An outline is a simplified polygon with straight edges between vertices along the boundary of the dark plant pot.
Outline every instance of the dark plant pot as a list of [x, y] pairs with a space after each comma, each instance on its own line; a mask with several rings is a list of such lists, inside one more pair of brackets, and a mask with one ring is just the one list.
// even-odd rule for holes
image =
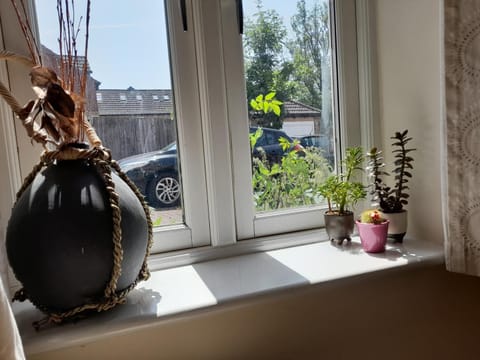
[[[13, 209], [7, 230], [6, 243], [9, 262], [18, 280], [23, 284], [25, 294], [32, 303], [47, 313], [62, 313], [82, 305], [103, 302], [105, 289], [111, 278], [114, 260], [113, 229], [112, 211], [107, 190], [98, 168], [91, 163], [84, 160], [65, 160], [52, 163], [38, 173], [32, 182], [21, 195]], [[118, 194], [121, 213], [121, 245], [123, 249], [123, 258], [121, 264], [121, 275], [118, 279], [116, 290], [120, 291], [127, 288], [136, 281], [144, 261], [148, 243], [148, 227], [145, 212], [139, 199], [128, 185], [114, 173], [111, 174]]]
[[330, 214], [326, 213], [324, 214], [325, 224], [326, 230], [330, 240], [335, 242], [340, 245], [342, 244], [344, 240], [351, 241], [351, 236], [354, 230], [354, 221], [353, 212], [344, 215]]

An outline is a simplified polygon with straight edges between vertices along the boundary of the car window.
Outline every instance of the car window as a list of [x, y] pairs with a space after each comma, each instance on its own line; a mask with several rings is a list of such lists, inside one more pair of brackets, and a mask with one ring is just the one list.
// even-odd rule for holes
[[257, 141], [255, 146], [257, 147], [261, 146], [265, 146], [267, 144], [266, 139], [266, 137], [265, 132], [266, 134], [265, 130], [262, 134], [262, 135]]
[[266, 145], [273, 145], [278, 144], [278, 137], [274, 135], [277, 135], [269, 131], [264, 131], [264, 134], [266, 138]]
[[177, 149], [177, 145], [176, 142], [174, 142], [170, 144], [163, 148], [162, 151], [168, 151], [175, 150]]

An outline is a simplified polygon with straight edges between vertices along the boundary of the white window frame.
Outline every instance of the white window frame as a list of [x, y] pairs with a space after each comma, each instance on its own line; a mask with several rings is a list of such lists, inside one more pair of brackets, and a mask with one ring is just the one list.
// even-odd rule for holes
[[[236, 250], [220, 250], [219, 247], [255, 250], [274, 247], [289, 246], [299, 241], [288, 235], [267, 236], [323, 227], [324, 207], [309, 207], [262, 214], [255, 214], [251, 181], [251, 162], [249, 148], [245, 82], [243, 71], [243, 53], [236, 15], [235, 0], [186, 0], [188, 31], [183, 31], [179, 0], [166, 0], [174, 91], [178, 132], [178, 147], [181, 158], [181, 167], [185, 224], [156, 228], [153, 252], [164, 252], [151, 258], [160, 260], [182, 258], [181, 262], [193, 262], [212, 257], [213, 252], [227, 256], [234, 254]], [[333, 9], [335, 40], [332, 52], [335, 56], [331, 64], [338, 64], [334, 72], [332, 89], [338, 89], [335, 113], [337, 153], [343, 153], [346, 147], [373, 142], [372, 126], [374, 106], [360, 106], [371, 98], [373, 85], [366, 85], [369, 65], [367, 51], [357, 53], [357, 36], [368, 44], [371, 27], [368, 17], [371, 5], [365, 0], [336, 0]], [[7, 156], [9, 184], [12, 194], [37, 161], [41, 150], [38, 146], [33, 146], [17, 120], [14, 125], [0, 126], [0, 135], [9, 140], [4, 142]], [[5, 48], [21, 53], [26, 53], [22, 36], [9, 2], [1, 2], [2, 23]], [[24, 68], [15, 64], [8, 64], [8, 72], [1, 64], [0, 77], [21, 100], [27, 101], [32, 93]], [[0, 111], [14, 123], [13, 116], [4, 103], [0, 101]], [[3, 207], [11, 205], [13, 198], [2, 200]], [[359, 84], [364, 86], [361, 100], [359, 96]], [[33, 0], [28, 3], [33, 13]], [[174, 259], [166, 263], [176, 264]], [[357, 62], [357, 55], [363, 56]], [[364, 17], [359, 21], [358, 14]]]
[[[221, 0], [222, 10], [222, 18], [228, 19], [222, 22], [223, 48], [225, 83], [229, 113], [228, 118], [231, 134], [242, 134], [238, 136], [232, 136], [232, 149], [235, 178], [231, 180], [234, 184], [235, 210], [237, 217], [237, 239], [242, 240], [295, 231], [305, 230], [323, 227], [325, 206], [314, 206], [257, 214], [252, 204], [251, 167], [250, 153], [241, 150], [248, 147], [248, 117], [246, 105], [243, 51], [237, 22], [229, 19], [236, 19], [235, 1]], [[333, 94], [334, 104], [333, 108], [337, 153], [343, 153], [346, 147], [360, 145], [361, 140], [359, 124], [358, 76], [356, 47], [355, 8], [355, 1], [331, 1], [330, 6], [332, 23], [332, 49], [333, 83], [332, 90], [341, 89], [338, 94]]]

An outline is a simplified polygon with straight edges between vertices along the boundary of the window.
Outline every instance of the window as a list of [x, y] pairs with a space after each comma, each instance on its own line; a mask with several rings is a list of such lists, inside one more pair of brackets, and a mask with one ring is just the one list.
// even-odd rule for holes
[[[110, 113], [119, 123], [122, 116], [141, 107], [134, 115], [143, 120], [159, 111], [176, 120], [175, 139], [156, 149], [179, 157], [177, 190], [181, 189], [181, 206], [176, 214], [159, 214], [155, 236], [154, 252], [203, 246], [230, 245], [242, 240], [258, 238], [267, 235], [314, 228], [322, 226], [324, 209], [320, 204], [263, 212], [255, 210], [252, 182], [252, 155], [249, 137], [253, 123], [249, 122], [250, 110], [247, 105], [252, 97], [248, 96], [245, 72], [244, 49], [242, 43], [245, 35], [240, 34], [241, 20], [237, 6], [239, 2], [232, 0], [186, 1], [184, 24], [181, 8], [176, 0], [166, 0], [164, 9], [159, 1], [151, 1], [131, 3], [129, 9], [122, 9], [123, 14], [113, 14], [107, 1], [95, 2], [92, 11], [98, 20], [96, 32], [91, 31], [90, 38], [100, 37], [101, 42], [121, 41], [124, 45], [127, 37], [143, 38], [131, 30], [134, 13], [154, 15], [154, 29], [147, 27], [149, 21], [143, 21], [140, 27], [149, 42], [157, 42], [169, 57], [166, 64], [154, 56], [142, 56], [157, 66], [171, 70], [167, 85], [150, 86], [137, 84], [129, 80], [119, 85], [106, 86], [107, 82], [99, 85], [96, 97], [98, 105], [107, 113], [107, 105], [116, 102]], [[354, 24], [355, 5], [353, 1], [319, 2], [328, 8], [328, 16], [335, 19], [336, 29], [330, 28], [333, 47], [331, 54], [331, 86], [330, 99], [324, 101], [331, 104], [328, 129], [317, 135], [327, 137], [320, 142], [331, 152], [333, 166], [342, 147], [359, 143], [358, 98], [356, 63], [355, 50], [355, 29], [348, 27]], [[39, 150], [29, 151], [29, 142], [21, 131], [17, 131], [22, 175], [26, 174], [38, 158]], [[283, 107], [303, 114], [302, 121], [319, 114], [316, 107], [292, 97], [282, 99]], [[127, 57], [125, 46], [121, 52], [102, 55], [96, 64], [91, 46], [88, 60], [94, 77], [101, 61], [108, 66]], [[13, 91], [26, 93], [30, 90], [23, 73], [14, 68], [10, 73]], [[55, 0], [36, 2], [41, 36], [46, 25], [42, 22], [42, 11], [55, 9]], [[132, 58], [113, 75], [120, 78], [127, 73], [146, 70]], [[257, 145], [277, 146], [280, 134], [266, 130]], [[144, 146], [154, 137], [163, 135], [163, 131], [152, 131], [152, 126], [148, 126], [144, 136], [134, 144]], [[10, 31], [13, 25], [7, 25], [6, 47], [20, 43], [18, 32]], [[293, 143], [295, 136], [308, 136], [306, 132], [289, 135], [289, 128], [273, 129], [284, 133]], [[248, 29], [248, 6], [255, 11], [251, 3], [245, 2], [244, 29]], [[163, 186], [172, 186], [171, 178], [165, 183], [159, 184], [152, 190], [160, 194]], [[139, 165], [143, 160], [138, 158], [124, 165], [125, 169]], [[268, 87], [262, 92], [264, 96], [271, 90], [279, 90]], [[151, 11], [153, 6], [160, 6], [162, 11]], [[292, 114], [291, 123], [300, 126]], [[146, 76], [154, 76], [157, 71], [149, 71]], [[108, 15], [102, 15], [102, 8], [108, 10]], [[96, 122], [97, 130], [102, 126], [102, 122]], [[24, 82], [22, 86], [16, 84], [17, 79]], [[8, 4], [2, 4], [0, 8], [4, 11]], [[168, 30], [162, 33], [160, 25]], [[289, 49], [283, 49], [287, 58]], [[122, 22], [121, 15], [128, 21]], [[167, 197], [164, 201], [173, 201]]]

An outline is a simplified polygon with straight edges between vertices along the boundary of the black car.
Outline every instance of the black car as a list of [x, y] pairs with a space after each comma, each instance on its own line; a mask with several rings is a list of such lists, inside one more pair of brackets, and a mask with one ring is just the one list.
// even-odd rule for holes
[[[172, 208], [180, 205], [181, 188], [179, 180], [176, 141], [161, 149], [162, 150], [127, 157], [118, 161], [121, 168], [134, 183], [145, 197], [150, 206], [157, 208]], [[280, 137], [286, 138], [289, 142], [294, 143], [292, 139], [282, 131], [267, 128], [263, 128], [263, 134], [258, 140], [253, 151], [253, 156], [261, 156], [263, 152], [268, 160], [274, 162], [278, 162], [285, 153], [280, 145], [279, 141]], [[250, 133], [255, 133], [257, 129], [256, 127], [250, 127]], [[298, 150], [298, 144], [296, 150]]]
[[158, 151], [151, 152], [132, 156], [119, 160], [118, 163], [127, 176], [133, 181], [140, 191], [145, 197], [150, 206], [157, 208], [177, 207], [180, 203], [181, 190], [178, 173], [177, 150], [176, 141]]
[[[266, 128], [262, 128], [263, 132], [261, 137], [257, 141], [253, 150], [253, 157], [262, 157], [263, 153], [264, 153], [268, 161], [272, 163], [275, 162], [280, 162], [285, 153], [293, 149], [298, 151], [302, 151], [303, 147], [298, 145], [293, 145], [294, 140], [283, 131], [274, 129]], [[280, 143], [280, 138], [284, 138], [289, 141], [292, 145], [290, 148], [284, 151]], [[258, 128], [256, 127], [250, 127], [250, 132], [251, 134], [256, 132]]]

